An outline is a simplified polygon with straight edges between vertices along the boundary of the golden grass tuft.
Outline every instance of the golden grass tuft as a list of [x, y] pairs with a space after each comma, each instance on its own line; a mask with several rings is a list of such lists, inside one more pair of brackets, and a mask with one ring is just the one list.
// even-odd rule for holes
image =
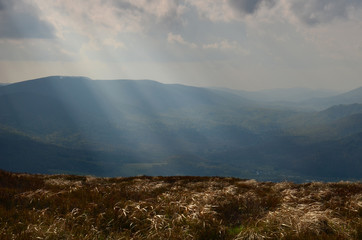
[[215, 177], [158, 177], [102, 178], [62, 175], [39, 175], [17, 174], [0, 171], [0, 239], [171, 239], [315, 239], [362, 239], [362, 184], [349, 182], [296, 184], [287, 182], [275, 183]]

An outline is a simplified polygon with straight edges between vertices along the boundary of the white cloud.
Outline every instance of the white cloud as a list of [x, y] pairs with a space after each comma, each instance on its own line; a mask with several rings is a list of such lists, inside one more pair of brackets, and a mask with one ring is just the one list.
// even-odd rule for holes
[[224, 40], [217, 42], [207, 44], [203, 44], [202, 47], [204, 49], [212, 49], [216, 50], [227, 51], [231, 53], [237, 54], [248, 55], [249, 53], [247, 50], [242, 47], [239, 43], [235, 41], [231, 41], [224, 39]]
[[183, 37], [179, 34], [168, 33], [167, 40], [168, 42], [172, 44], [176, 43], [182, 45], [192, 48], [197, 48], [197, 45], [195, 43], [187, 42], [187, 41], [183, 39]]
[[125, 48], [125, 47], [124, 43], [121, 42], [116, 40], [113, 38], [105, 38], [103, 42], [105, 45], [113, 47], [115, 49], [120, 49]]

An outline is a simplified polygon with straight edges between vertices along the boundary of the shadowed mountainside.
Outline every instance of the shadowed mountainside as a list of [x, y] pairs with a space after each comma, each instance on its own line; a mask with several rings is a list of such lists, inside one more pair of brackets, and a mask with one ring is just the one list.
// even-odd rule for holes
[[[277, 181], [285, 180], [298, 181], [322, 180], [335, 181], [343, 179], [356, 180], [362, 177], [362, 164], [360, 158], [362, 151], [362, 101], [347, 105], [338, 104], [322, 111], [303, 112], [277, 107], [260, 101], [248, 100], [245, 96], [221, 89], [212, 89], [170, 84], [163, 84], [148, 80], [133, 81], [129, 80], [93, 80], [83, 77], [68, 77], [54, 76], [7, 85], [0, 88], [0, 151], [0, 167], [12, 171], [25, 171], [35, 173], [61, 173], [90, 174], [100, 176], [131, 176], [143, 174], [152, 175], [178, 175], [229, 176]], [[352, 101], [359, 100], [359, 89], [333, 98]]]

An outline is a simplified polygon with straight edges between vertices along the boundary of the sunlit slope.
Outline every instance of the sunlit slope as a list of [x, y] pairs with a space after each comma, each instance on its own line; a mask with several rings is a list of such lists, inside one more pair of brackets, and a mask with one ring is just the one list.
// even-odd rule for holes
[[[164, 84], [147, 80], [134, 81], [130, 80], [92, 80], [82, 77], [47, 77], [4, 86], [0, 88], [0, 124], [3, 153], [0, 160], [0, 167], [14, 171], [40, 172], [44, 173], [65, 172], [106, 176], [128, 176], [141, 174], [156, 175], [217, 175], [276, 180], [289, 179], [302, 182], [307, 179], [359, 179], [362, 174], [361, 157], [362, 108], [360, 104], [340, 105], [318, 112], [301, 112], [289, 110], [282, 110], [248, 100], [239, 95], [228, 91], [171, 84]], [[33, 166], [28, 162], [34, 162]]]
[[[240, 133], [253, 134], [238, 121], [250, 118], [246, 111], [250, 112], [247, 101], [235, 95], [221, 93], [207, 89], [177, 85], [166, 85], [151, 81], [131, 81], [127, 80], [113, 81], [94, 81], [84, 78], [74, 77], [51, 77], [14, 84], [6, 87], [0, 91], [1, 107], [0, 123], [4, 125], [58, 144], [66, 145], [69, 140], [82, 138], [87, 143], [93, 148], [100, 149], [112, 147], [117, 148], [125, 142], [137, 144], [141, 141], [153, 143], [158, 140], [170, 144], [175, 141], [187, 138], [203, 138], [205, 134], [209, 136], [210, 140], [221, 137], [229, 126], [234, 127], [230, 133], [237, 132], [233, 138], [240, 138]], [[71, 147], [75, 143], [70, 141]]]

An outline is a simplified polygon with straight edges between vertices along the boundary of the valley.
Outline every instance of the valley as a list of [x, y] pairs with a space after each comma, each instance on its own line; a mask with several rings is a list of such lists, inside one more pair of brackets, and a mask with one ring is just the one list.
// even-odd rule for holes
[[276, 99], [277, 105], [273, 105], [272, 94], [268, 94], [268, 101], [258, 100], [240, 92], [222, 89], [204, 88], [173, 84], [163, 84], [148, 80], [133, 81], [129, 80], [93, 80], [83, 77], [70, 77], [55, 76], [21, 82], [0, 87], [0, 168], [17, 172], [42, 173], [65, 173], [108, 177], [144, 175], [176, 175], [227, 176], [257, 179], [263, 181], [281, 181], [285, 180], [299, 182], [318, 180], [328, 181], [349, 180], [360, 180], [362, 175], [362, 96], [362, 90], [358, 89], [338, 95], [312, 100], [320, 102], [312, 106], [322, 105], [327, 108], [316, 111], [314, 107], [306, 110], [305, 99], [292, 104], [300, 104], [301, 108], [291, 108], [290, 104], [280, 105], [280, 99]]

